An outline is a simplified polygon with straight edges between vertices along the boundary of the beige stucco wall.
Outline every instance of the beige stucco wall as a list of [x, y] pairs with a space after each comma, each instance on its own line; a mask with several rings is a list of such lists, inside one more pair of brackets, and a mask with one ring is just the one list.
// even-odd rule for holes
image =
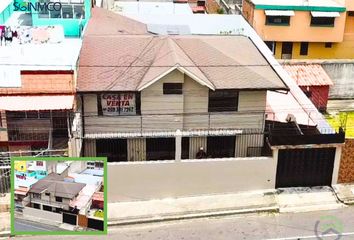
[[177, 162], [172, 161], [156, 162], [158, 161], [139, 163], [141, 162], [127, 163], [109, 163], [108, 168], [108, 183], [115, 183], [110, 185], [108, 195], [108, 202], [127, 201], [132, 201], [193, 196], [208, 194], [235, 193], [234, 192], [269, 189], [273, 189], [275, 186], [276, 166], [275, 161], [271, 158], [262, 157], [262, 158], [215, 159], [209, 160], [192, 160]]
[[[96, 115], [96, 117], [85, 117], [85, 133], [124, 132], [149, 131], [158, 131], [184, 129], [184, 130], [216, 128], [262, 128], [264, 120], [264, 113], [266, 105], [266, 91], [240, 91], [239, 96], [239, 111], [230, 113], [220, 112], [208, 113], [208, 101], [209, 89], [203, 86], [177, 70], [175, 70], [160, 80], [145, 89], [141, 93], [141, 116], [119, 116], [115, 117], [103, 116], [97, 116], [97, 99], [96, 95], [89, 94], [84, 96], [85, 116], [89, 113]], [[170, 83], [177, 82], [183, 83], [183, 95], [163, 95], [163, 85], [166, 81]]]
[[340, 13], [340, 17], [335, 18], [335, 27], [314, 27], [310, 26], [311, 20], [311, 15], [310, 11], [295, 11], [295, 16], [290, 17], [290, 26], [279, 26], [265, 25], [266, 19], [265, 11], [261, 9], [256, 9], [258, 10], [254, 10], [253, 18], [251, 23], [257, 32], [264, 41], [278, 41], [285, 42], [283, 41], [300, 42], [306, 41], [309, 42], [342, 42], [344, 33], [346, 14], [345, 12]]
[[183, 86], [184, 104], [183, 108], [185, 113], [204, 113], [208, 112], [208, 100], [209, 90], [210, 89], [205, 86], [200, 85], [200, 84], [189, 77], [189, 76], [185, 75], [185, 80]]
[[84, 108], [84, 112], [85, 116], [92, 115], [97, 115], [98, 110], [97, 107], [97, 95], [95, 94], [85, 94], [84, 96], [83, 94]]
[[163, 83], [184, 83], [184, 75], [179, 70], [175, 70], [156, 82], [145, 89], [141, 91], [141, 115], [148, 114], [158, 114], [165, 113], [163, 114], [173, 113], [183, 113], [183, 103], [184, 99], [183, 95], [163, 95]]

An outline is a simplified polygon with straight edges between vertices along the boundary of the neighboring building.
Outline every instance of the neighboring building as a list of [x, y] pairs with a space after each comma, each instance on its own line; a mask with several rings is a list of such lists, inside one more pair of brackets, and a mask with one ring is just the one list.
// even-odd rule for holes
[[189, 4], [187, 3], [164, 2], [160, 1], [161, 2], [148, 2], [140, 1], [142, 2], [132, 1], [115, 1], [114, 4], [113, 11], [117, 13], [124, 14], [171, 14], [175, 15], [194, 14]]
[[13, 12], [13, 0], [1, 0], [0, 3], [0, 25], [3, 25], [11, 16]]
[[344, 1], [326, 0], [316, 1], [318, 0], [287, 0], [283, 1], [271, 0], [243, 0], [243, 15], [246, 19], [253, 27], [259, 35], [272, 51], [276, 58], [280, 59], [350, 59], [354, 58], [354, 40], [353, 36], [354, 30], [354, 6], [353, 1], [349, 0]]
[[[44, 27], [33, 28], [33, 27], [18, 26], [14, 29], [18, 29], [18, 38], [6, 46], [0, 46], [0, 65], [5, 66], [0, 69], [0, 89], [1, 130], [0, 139], [0, 144], [2, 151], [40, 151], [32, 154], [37, 154], [46, 149], [66, 149], [68, 138], [67, 122], [68, 116], [73, 108], [75, 88], [75, 78], [76, 64], [81, 46], [81, 39], [75, 38], [65, 38], [60, 26], [54, 28]], [[47, 32], [50, 39], [46, 42], [36, 41], [34, 36], [39, 32]], [[32, 38], [25, 37], [32, 32]], [[58, 34], [50, 35], [54, 31]]]
[[[28, 1], [18, 0], [16, 1], [11, 1], [8, 12], [10, 11], [14, 11], [11, 17], [6, 19], [3, 23], [13, 26], [25, 21], [28, 26], [53, 26], [58, 25], [63, 26], [65, 35], [69, 37], [80, 37], [91, 15], [92, 0], [62, 0], [58, 1], [48, 0], [44, 1], [32, 0]], [[41, 4], [48, 3], [57, 5], [49, 5], [53, 10], [51, 11], [44, 7], [35, 9], [31, 7], [30, 3], [37, 8], [37, 4]], [[23, 9], [18, 8], [20, 5]], [[0, 6], [0, 14], [1, 12], [1, 4]], [[60, 1], [61, 5], [58, 4]]]
[[26, 172], [27, 170], [27, 161], [15, 161], [14, 167], [15, 171], [22, 172]]
[[326, 111], [329, 93], [329, 88], [333, 83], [330, 78], [322, 67], [318, 64], [308, 64], [304, 65], [300, 64], [290, 64], [286, 65], [283, 65], [284, 68], [295, 81], [298, 85], [320, 111]]
[[[147, 26], [115, 14], [116, 27], [111, 20], [111, 28], [125, 28], [134, 31], [141, 30], [142, 35], [123, 34], [119, 33], [106, 36], [110, 31], [97, 35], [95, 28], [97, 22], [102, 23], [103, 18], [92, 18], [88, 25], [80, 57], [77, 90], [78, 94], [77, 105], [82, 117], [82, 130], [84, 141], [84, 156], [108, 156], [109, 161], [133, 161], [166, 159], [174, 159], [176, 152], [174, 137], [177, 129], [181, 130], [183, 135], [181, 152], [182, 158], [195, 158], [197, 152], [201, 146], [206, 149], [210, 157], [224, 157], [247, 156], [252, 148], [263, 148], [263, 135], [259, 133], [264, 128], [267, 90], [289, 90], [249, 38], [242, 36], [154, 36], [144, 32]], [[250, 143], [244, 142], [242, 137], [234, 136], [235, 132], [244, 133], [251, 129], [259, 132], [252, 136], [255, 140]]]
[[63, 211], [72, 211], [74, 208], [70, 206], [70, 203], [76, 199], [79, 195], [81, 191], [86, 185], [84, 183], [66, 182], [63, 177], [55, 173], [53, 173], [33, 184], [28, 193], [30, 197], [30, 207], [47, 211], [60, 213]]
[[14, 170], [15, 168], [15, 187], [29, 187], [39, 180], [45, 177], [49, 174], [55, 172], [56, 172], [56, 168], [57, 164], [55, 161], [15, 161]]
[[91, 208], [98, 209], [102, 209], [100, 210], [104, 209], [104, 193], [102, 192], [95, 192], [92, 197], [92, 203]]
[[24, 187], [20, 186], [14, 190], [14, 195], [15, 207], [20, 208], [22, 208], [27, 205], [26, 199], [29, 189], [29, 187]]

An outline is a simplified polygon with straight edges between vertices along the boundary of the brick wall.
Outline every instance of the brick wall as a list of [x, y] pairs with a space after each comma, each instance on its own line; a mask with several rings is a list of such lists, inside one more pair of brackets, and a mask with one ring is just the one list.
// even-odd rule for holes
[[340, 183], [345, 183], [354, 182], [354, 139], [346, 139], [345, 146], [344, 146], [342, 151], [340, 167], [338, 181]]
[[56, 93], [65, 93], [70, 94], [74, 93], [74, 76], [72, 72], [68, 71], [59, 72], [53, 71], [49, 72], [45, 72], [21, 72], [21, 88], [4, 88], [0, 89], [0, 94], [10, 95], [23, 94], [30, 94], [51, 93], [55, 94]]

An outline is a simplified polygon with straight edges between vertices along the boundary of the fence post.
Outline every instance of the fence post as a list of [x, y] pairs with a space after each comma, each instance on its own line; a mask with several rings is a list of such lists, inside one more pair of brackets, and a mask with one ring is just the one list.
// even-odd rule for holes
[[182, 133], [179, 129], [176, 131], [175, 140], [175, 160], [176, 162], [180, 162], [181, 160], [181, 156], [182, 148], [181, 143], [182, 145]]

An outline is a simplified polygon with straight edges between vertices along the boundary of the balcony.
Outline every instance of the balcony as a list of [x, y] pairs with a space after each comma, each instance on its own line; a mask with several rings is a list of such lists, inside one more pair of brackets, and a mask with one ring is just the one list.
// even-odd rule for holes
[[31, 203], [35, 203], [43, 205], [46, 205], [58, 208], [67, 209], [69, 208], [69, 203], [65, 203], [53, 201], [50, 201], [37, 198], [31, 198]]
[[8, 130], [8, 141], [48, 141], [49, 137], [49, 129], [46, 131], [45, 129], [29, 128], [24, 129], [22, 128], [11, 128], [9, 129]]
[[261, 129], [264, 125], [264, 112], [220, 112], [212, 113], [194, 113], [172, 114], [146, 114], [139, 116], [119, 116], [115, 117], [105, 116], [93, 116], [85, 117], [85, 134], [108, 133], [116, 132], [123, 133], [138, 133], [142, 134], [148, 132], [169, 131], [173, 132], [178, 129], [186, 131], [200, 130], [237, 129]]

